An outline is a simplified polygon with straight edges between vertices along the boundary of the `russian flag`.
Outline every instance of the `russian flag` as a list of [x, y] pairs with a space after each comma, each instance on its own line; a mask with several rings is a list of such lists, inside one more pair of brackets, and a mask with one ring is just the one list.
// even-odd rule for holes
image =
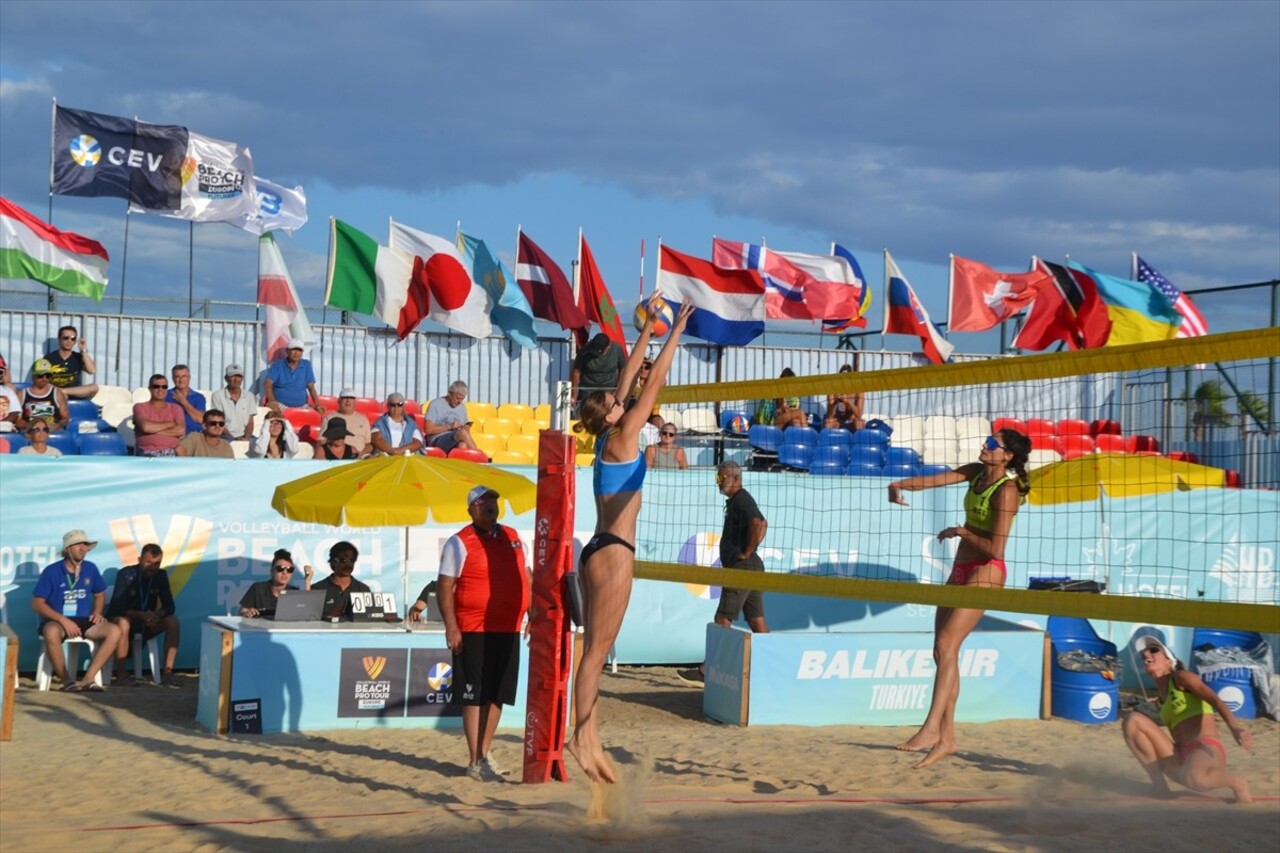
[[714, 238], [712, 261], [718, 268], [738, 270], [755, 270], [761, 273], [765, 288], [765, 310], [767, 318], [813, 320], [814, 316], [805, 302], [805, 286], [812, 279], [806, 273], [778, 254], [760, 245]]
[[887, 250], [884, 254], [886, 288], [886, 304], [882, 334], [899, 334], [919, 336], [924, 354], [934, 363], [941, 364], [948, 360], [953, 352], [954, 346], [942, 336]]
[[759, 274], [752, 270], [720, 269], [711, 262], [681, 253], [660, 245], [660, 260], [655, 289], [677, 309], [687, 300], [694, 308], [686, 328], [688, 334], [719, 345], [739, 346], [747, 344], [763, 333], [765, 316], [765, 286]]

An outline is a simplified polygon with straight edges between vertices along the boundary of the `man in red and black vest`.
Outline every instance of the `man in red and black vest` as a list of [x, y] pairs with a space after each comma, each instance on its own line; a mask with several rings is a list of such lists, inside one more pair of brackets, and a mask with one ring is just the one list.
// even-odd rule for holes
[[520, 539], [514, 530], [497, 523], [499, 493], [482, 485], [470, 490], [467, 509], [473, 522], [446, 541], [440, 563], [438, 597], [449, 648], [453, 651], [453, 688], [463, 707], [463, 725], [469, 751], [467, 776], [476, 780], [501, 778], [502, 773], [489, 752], [504, 704], [514, 704], [518, 679], [520, 630], [530, 605], [531, 578]]

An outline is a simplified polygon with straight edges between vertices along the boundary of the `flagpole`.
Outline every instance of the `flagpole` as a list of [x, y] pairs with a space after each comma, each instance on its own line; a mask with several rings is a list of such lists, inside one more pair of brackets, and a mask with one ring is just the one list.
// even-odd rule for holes
[[644, 281], [645, 259], [645, 240], [642, 236], [640, 243], [640, 260], [639, 283], [639, 297], [643, 302], [644, 294]]
[[[120, 315], [124, 315], [125, 295], [125, 288], [127, 277], [127, 253], [130, 219], [129, 205], [126, 201], [126, 217], [124, 233], [121, 269], [119, 308]], [[115, 352], [115, 363], [114, 368], [118, 374], [120, 369], [123, 322], [118, 324]]]
[[[581, 290], [580, 275], [582, 252], [582, 238], [583, 230], [581, 225], [578, 230], [577, 252], [577, 256], [573, 266], [573, 287], [574, 305], [581, 308]], [[588, 316], [588, 330], [589, 332], [590, 319]]]
[[189, 318], [194, 318], [194, 287], [193, 283], [194, 231], [194, 221], [189, 221], [189, 261], [188, 265], [189, 271]]
[[882, 251], [884, 313], [882, 322], [881, 337], [881, 348], [883, 351], [886, 347], [885, 337], [886, 338], [885, 330], [887, 327], [889, 316], [889, 275], [888, 271], [889, 255], [889, 250], [885, 246]]
[[946, 322], [949, 334], [950, 331], [950, 320], [954, 312], [953, 304], [954, 294], [954, 254], [949, 252], [948, 296], [948, 312]]
[[[55, 151], [56, 123], [56, 113], [57, 109], [56, 96], [52, 99], [51, 116], [51, 122], [49, 172], [49, 190], [47, 218], [49, 225], [53, 225], [52, 207], [54, 194], [53, 190]], [[56, 310], [56, 292], [53, 288], [49, 288], [47, 294], [47, 309], [52, 312]]]

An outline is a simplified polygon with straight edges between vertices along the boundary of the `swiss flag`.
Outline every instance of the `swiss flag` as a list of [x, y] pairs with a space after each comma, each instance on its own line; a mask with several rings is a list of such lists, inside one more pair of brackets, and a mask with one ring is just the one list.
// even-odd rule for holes
[[485, 288], [475, 286], [453, 241], [417, 230], [392, 221], [389, 245], [393, 250], [414, 256], [412, 280], [408, 296], [434, 321], [476, 338], [488, 337], [492, 330], [489, 316], [493, 301]]
[[1040, 268], [1017, 274], [1000, 272], [982, 263], [951, 255], [951, 301], [948, 324], [950, 331], [977, 332], [989, 329], [1008, 319], [1033, 301], [1044, 287], [1052, 284], [1052, 274]]

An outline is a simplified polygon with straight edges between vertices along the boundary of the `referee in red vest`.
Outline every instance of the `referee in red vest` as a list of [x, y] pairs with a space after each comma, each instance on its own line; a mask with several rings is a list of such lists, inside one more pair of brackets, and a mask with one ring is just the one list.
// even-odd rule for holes
[[448, 645], [453, 653], [453, 688], [462, 705], [463, 726], [469, 752], [466, 775], [474, 780], [501, 779], [502, 772], [489, 751], [500, 717], [502, 705], [515, 703], [520, 656], [519, 647], [521, 626], [531, 603], [531, 578], [520, 539], [514, 530], [497, 523], [499, 493], [483, 485], [474, 487], [468, 495], [468, 511], [473, 523], [446, 540], [440, 560], [438, 595]]

